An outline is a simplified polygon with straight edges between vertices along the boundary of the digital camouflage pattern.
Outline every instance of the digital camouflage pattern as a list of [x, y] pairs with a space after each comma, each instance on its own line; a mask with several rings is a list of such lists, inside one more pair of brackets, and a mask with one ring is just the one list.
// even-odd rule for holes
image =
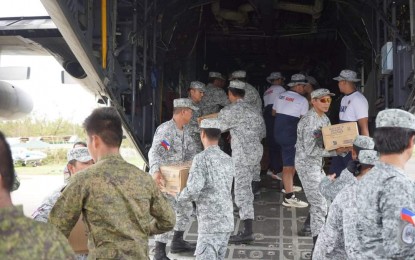
[[67, 240], [54, 226], [34, 221], [24, 216], [22, 206], [10, 206], [12, 207], [0, 208], [0, 259], [38, 259], [42, 260], [57, 259], [75, 259], [74, 253], [69, 245]]
[[295, 160], [295, 167], [302, 183], [307, 199], [310, 204], [310, 225], [312, 236], [317, 236], [325, 221], [325, 217], [327, 213], [327, 202], [319, 190], [319, 185], [321, 181], [325, 176], [323, 169], [323, 157], [328, 157], [337, 155], [335, 151], [326, 151], [323, 147], [323, 142], [321, 128], [330, 125], [330, 121], [326, 115], [319, 116], [312, 107], [300, 120], [297, 129], [297, 138]]
[[[149, 159], [150, 175], [160, 170], [160, 165], [168, 165], [192, 160], [196, 153], [196, 148], [193, 140], [188, 131], [178, 129], [173, 119], [172, 119], [158, 126], [154, 135], [152, 145], [148, 155]], [[165, 140], [169, 145], [163, 145]]]
[[339, 81], [346, 80], [344, 81], [358, 82], [361, 80], [357, 78], [357, 73], [351, 70], [343, 70], [339, 73], [341, 74], [337, 77], [333, 78], [333, 80]]
[[334, 180], [330, 180], [330, 178], [326, 176], [322, 180], [319, 186], [319, 189], [321, 193], [327, 200], [332, 201], [333, 201], [337, 194], [345, 187], [355, 182], [356, 181], [356, 177], [346, 168], [341, 173], [339, 177], [338, 177]]
[[52, 209], [49, 215], [49, 221], [61, 230], [67, 238], [82, 213], [88, 235], [89, 258], [148, 259], [148, 236], [168, 231], [172, 229], [175, 223], [174, 212], [159, 190], [151, 176], [123, 160], [120, 155], [106, 155], [93, 165], [73, 176]]
[[251, 183], [254, 176], [258, 176], [259, 167], [263, 152], [261, 141], [266, 135], [265, 123], [261, 115], [250, 105], [245, 100], [239, 99], [234, 103], [222, 109], [218, 116], [223, 132], [230, 130], [231, 139], [232, 159], [234, 163], [236, 172], [235, 179], [235, 202], [240, 210], [239, 214], [241, 219], [253, 219], [254, 215], [253, 206], [253, 196]]
[[[198, 119], [201, 115], [201, 110], [196, 110], [194, 111], [193, 111], [191, 120], [190, 120], [189, 124], [184, 127], [186, 131], [189, 131], [189, 135], [192, 137], [195, 149], [194, 153], [196, 154], [202, 151], [203, 149], [203, 145], [201, 141], [200, 134], [200, 130], [198, 122]], [[194, 103], [192, 104], [196, 107], [198, 107], [201, 105]], [[202, 101], [204, 98], [203, 96]]]
[[217, 233], [215, 234], [200, 234], [198, 235], [196, 251], [195, 252], [196, 260], [224, 260], [226, 254], [230, 233]]
[[198, 230], [198, 234], [207, 233], [211, 233], [232, 232], [234, 228], [233, 209], [231, 189], [233, 180], [235, 173], [235, 168], [230, 156], [220, 150], [219, 145], [215, 145], [209, 147], [195, 156], [190, 169], [186, 187], [177, 195], [177, 199], [178, 203], [195, 201], [197, 210]]
[[207, 115], [215, 113], [218, 113], [221, 109], [221, 108], [226, 106], [230, 103], [225, 92], [222, 88], [216, 87], [213, 84], [209, 83], [206, 87], [206, 92], [205, 90], [204, 95], [200, 104], [200, 107], [202, 111], [201, 114], [203, 115]]
[[336, 197], [330, 206], [326, 222], [320, 232], [313, 253], [313, 259], [317, 260], [334, 259], [363, 259], [360, 253], [360, 246], [357, 237], [356, 223], [357, 219], [356, 190], [357, 178], [354, 182], [345, 187]]
[[362, 135], [358, 135], [353, 142], [353, 145], [358, 147], [362, 149], [371, 150], [373, 150], [375, 145], [372, 137]]
[[358, 240], [362, 247], [362, 254], [364, 259], [389, 259], [393, 258], [406, 259], [415, 259], [415, 248], [414, 243], [415, 239], [413, 233], [407, 234], [404, 230], [405, 225], [410, 224], [401, 219], [400, 213], [403, 207], [413, 212], [415, 211], [415, 184], [405, 174], [403, 170], [392, 165], [382, 162], [378, 162], [357, 184], [356, 198], [357, 204], [357, 222]]
[[406, 128], [410, 129], [415, 130], [415, 116], [412, 114], [406, 111], [399, 109], [385, 109], [387, 110], [380, 111], [377, 116], [376, 119], [376, 128], [385, 127], [395, 127]]
[[260, 96], [258, 92], [251, 84], [247, 83], [244, 84], [246, 84], [244, 90], [245, 90], [245, 94], [244, 99], [247, 103], [254, 107], [256, 110], [261, 116], [262, 118], [262, 101]]
[[310, 93], [310, 96], [312, 99], [319, 98], [326, 96], [335, 96], [335, 94], [330, 92], [328, 89], [320, 88], [315, 90]]

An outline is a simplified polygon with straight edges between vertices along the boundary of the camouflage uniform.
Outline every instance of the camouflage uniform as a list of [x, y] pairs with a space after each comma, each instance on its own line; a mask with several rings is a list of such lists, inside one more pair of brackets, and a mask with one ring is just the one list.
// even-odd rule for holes
[[[46, 223], [48, 222], [49, 214], [51, 210], [55, 204], [61, 194], [61, 192], [66, 186], [66, 184], [54, 191], [51, 195], [44, 200], [41, 205], [32, 215], [33, 219], [37, 221]], [[77, 260], [83, 260], [87, 259], [88, 254], [75, 254]]]
[[333, 201], [337, 194], [345, 187], [355, 182], [357, 180], [356, 179], [352, 173], [346, 168], [341, 173], [339, 177], [332, 181], [327, 176], [323, 178], [319, 186], [319, 189], [321, 193], [327, 200], [332, 201]]
[[234, 188], [235, 196], [235, 202], [240, 210], [239, 215], [242, 220], [254, 218], [253, 200], [254, 198], [252, 191], [251, 183], [254, 175], [259, 175], [260, 163], [263, 152], [261, 141], [265, 136], [266, 132], [263, 118], [255, 109], [244, 100], [240, 99], [221, 110], [218, 117], [223, 132], [229, 130], [231, 135], [232, 158], [234, 163], [236, 172]]
[[49, 221], [60, 229], [67, 238], [79, 218], [81, 213], [88, 233], [88, 240], [89, 258], [148, 259], [148, 236], [168, 231], [174, 226], [175, 220], [173, 211], [160, 192], [151, 176], [128, 163], [119, 155], [106, 155], [93, 165], [71, 177], [71, 180], [60, 196], [49, 214]]
[[248, 83], [245, 83], [245, 95], [244, 100], [249, 104], [253, 106], [262, 117], [262, 101], [260, 96], [258, 92], [253, 86]]
[[[154, 134], [152, 146], [149, 152], [150, 175], [160, 170], [160, 166], [174, 164], [192, 160], [196, 152], [194, 141], [190, 136], [186, 130], [182, 131], [178, 129], [173, 119], [160, 125]], [[175, 198], [171, 195], [165, 194], [165, 196], [175, 210], [176, 216], [176, 224], [173, 230], [180, 231], [185, 231], [186, 227], [189, 222], [192, 211], [192, 207], [191, 203], [188, 203], [178, 206]], [[166, 243], [169, 241], [169, 236], [172, 232], [167, 232], [167, 233], [156, 235], [155, 240], [159, 242]], [[162, 144], [163, 141], [167, 141], [170, 145], [170, 148], [165, 148]]]
[[310, 222], [312, 237], [317, 236], [321, 227], [323, 226], [327, 212], [327, 202], [320, 192], [318, 186], [325, 175], [323, 169], [323, 157], [328, 157], [337, 155], [335, 151], [326, 151], [323, 147], [323, 141], [321, 128], [330, 125], [330, 121], [326, 115], [319, 116], [314, 109], [310, 109], [299, 121], [297, 131], [297, 138], [295, 160], [295, 166], [303, 186], [307, 199], [310, 204]]
[[413, 243], [408, 244], [403, 242], [402, 238], [405, 234], [402, 233], [406, 224], [411, 225], [401, 219], [400, 212], [403, 207], [415, 211], [415, 184], [405, 174], [403, 170], [386, 163], [380, 162], [358, 182], [356, 195], [358, 215], [357, 216], [357, 226], [359, 243], [362, 245], [362, 255], [367, 259], [387, 259], [392, 258], [415, 259], [415, 248]]
[[187, 187], [178, 195], [177, 199], [179, 202], [186, 202], [195, 201], [197, 208], [198, 230], [198, 237], [197, 246], [195, 254], [197, 259], [224, 259], [230, 234], [234, 230], [233, 210], [232, 197], [231, 193], [232, 181], [235, 174], [235, 169], [231, 158], [226, 154], [220, 150], [219, 146], [215, 145], [207, 148], [194, 158], [187, 183]]
[[[195, 150], [194, 151], [195, 154], [199, 153], [203, 150], [203, 146], [200, 137], [200, 131], [198, 122], [198, 118], [201, 116], [200, 109], [198, 110], [193, 111], [191, 120], [190, 120], [189, 124], [184, 127], [185, 131], [189, 131], [189, 135], [193, 138], [194, 146]], [[200, 108], [200, 104], [193, 103], [194, 106]]]
[[206, 90], [200, 106], [201, 110], [201, 115], [206, 115], [216, 113], [218, 113], [222, 107], [224, 107], [229, 104], [229, 101], [225, 92], [222, 88], [216, 87], [212, 84], [210, 83], [206, 85]]
[[74, 254], [65, 237], [53, 226], [33, 221], [24, 216], [22, 206], [0, 208], [0, 259], [41, 259], [45, 260], [54, 259], [74, 259]]

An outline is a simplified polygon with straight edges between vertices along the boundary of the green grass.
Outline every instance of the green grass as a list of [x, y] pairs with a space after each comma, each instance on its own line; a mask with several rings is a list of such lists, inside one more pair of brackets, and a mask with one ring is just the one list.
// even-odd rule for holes
[[51, 174], [55, 175], [59, 175], [59, 174], [63, 175], [64, 164], [45, 164], [47, 165], [43, 165], [35, 167], [34, 167], [30, 165], [26, 166], [21, 166], [19, 165], [15, 166], [15, 170], [18, 175], [51, 175]]

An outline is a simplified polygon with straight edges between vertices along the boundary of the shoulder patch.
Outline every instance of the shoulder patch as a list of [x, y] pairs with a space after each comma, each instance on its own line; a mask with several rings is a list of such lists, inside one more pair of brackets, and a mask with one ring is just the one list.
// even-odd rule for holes
[[404, 243], [409, 245], [413, 245], [415, 241], [415, 227], [411, 224], [409, 223], [404, 226], [402, 231], [401, 238]]
[[170, 150], [170, 144], [167, 140], [163, 140], [162, 139], [161, 144], [165, 149], [166, 150]]

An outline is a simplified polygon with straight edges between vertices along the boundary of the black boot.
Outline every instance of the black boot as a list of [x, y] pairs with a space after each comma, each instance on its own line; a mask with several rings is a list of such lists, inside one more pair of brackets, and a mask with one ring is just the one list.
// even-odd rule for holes
[[307, 217], [304, 224], [303, 225], [302, 229], [298, 231], [298, 235], [301, 236], [311, 236], [310, 218], [310, 213], [308, 213]]
[[194, 252], [196, 248], [196, 244], [195, 243], [191, 243], [184, 240], [183, 241], [183, 237], [184, 231], [174, 231], [174, 235], [172, 241], [170, 251], [171, 253], [190, 252]]
[[259, 198], [261, 194], [260, 191], [260, 182], [254, 181], [253, 180], [251, 184], [252, 188], [252, 193], [253, 193], [255, 198]]
[[314, 236], [313, 239], [313, 247], [311, 253], [311, 260], [313, 258], [313, 254], [316, 242], [318, 238], [318, 234], [317, 236]]
[[171, 259], [167, 257], [165, 247], [166, 249], [166, 243], [156, 242], [155, 243], [155, 254], [153, 259], [156, 260], [169, 260]]
[[254, 235], [253, 237], [252, 226], [253, 220], [251, 219], [246, 219], [248, 220], [244, 220], [244, 231], [242, 232], [240, 232], [236, 235], [230, 237], [229, 242], [229, 243], [234, 244], [244, 244], [252, 242], [255, 240]]

